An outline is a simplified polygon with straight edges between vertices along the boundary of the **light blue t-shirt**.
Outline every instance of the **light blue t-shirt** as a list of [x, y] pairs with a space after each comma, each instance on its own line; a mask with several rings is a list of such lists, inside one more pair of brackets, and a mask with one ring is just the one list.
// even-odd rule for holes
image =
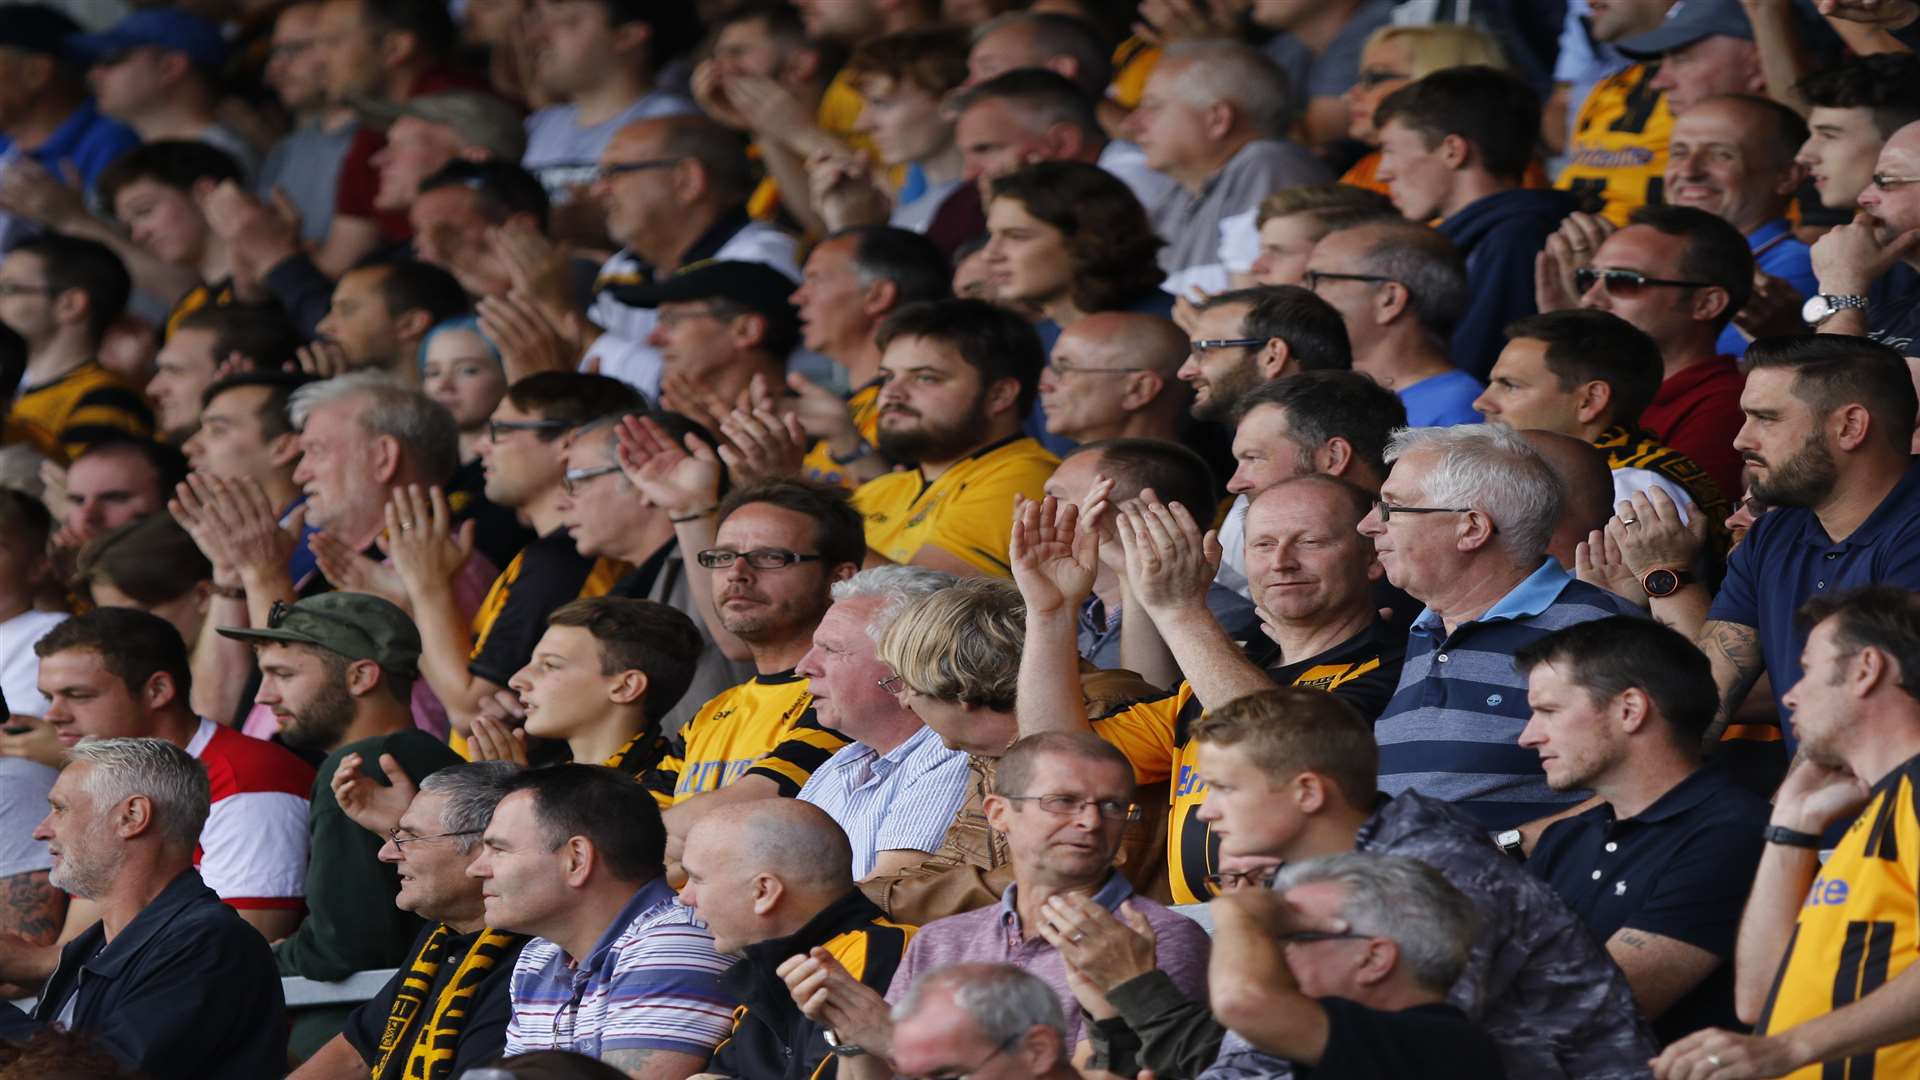
[[566, 201], [573, 186], [590, 183], [603, 150], [616, 131], [637, 120], [699, 112], [694, 102], [673, 93], [657, 90], [643, 96], [614, 118], [588, 127], [578, 123], [578, 108], [571, 103], [540, 109], [526, 119], [527, 145], [521, 165], [540, 180], [555, 205]]
[[1453, 368], [1444, 374], [1430, 377], [1397, 391], [1408, 417], [1408, 425], [1412, 427], [1440, 427], [1481, 422], [1482, 416], [1471, 406], [1484, 389], [1483, 384], [1469, 374]]
[[[1748, 236], [1750, 248], [1758, 253], [1755, 260], [1757, 269], [1764, 273], [1783, 279], [1795, 288], [1802, 297], [1811, 297], [1819, 292], [1817, 278], [1811, 267], [1810, 246], [1790, 234], [1790, 223], [1784, 219], [1777, 219], [1761, 227]], [[1721, 354], [1738, 358], [1743, 357], [1751, 341], [1730, 322], [1717, 341], [1717, 349]]]

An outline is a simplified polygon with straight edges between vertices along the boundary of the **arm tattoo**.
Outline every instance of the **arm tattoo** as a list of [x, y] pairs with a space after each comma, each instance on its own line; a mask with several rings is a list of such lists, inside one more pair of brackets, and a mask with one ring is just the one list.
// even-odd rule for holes
[[49, 871], [32, 871], [0, 879], [0, 928], [10, 930], [38, 943], [50, 944], [57, 938], [64, 924], [66, 898], [64, 893], [49, 885]]
[[1757, 629], [1743, 624], [1716, 620], [1703, 625], [1698, 644], [1710, 660], [1720, 691], [1721, 700], [1718, 714], [1705, 736], [1709, 747], [1718, 742], [1728, 723], [1764, 670], [1764, 660], [1759, 645]]
[[656, 1051], [649, 1049], [628, 1049], [603, 1052], [600, 1059], [603, 1063], [618, 1069], [631, 1077], [640, 1075], [640, 1071], [655, 1055]]
[[1616, 938], [1620, 943], [1636, 949], [1644, 949], [1650, 943], [1647, 937], [1636, 931], [1628, 929], [1622, 929]]

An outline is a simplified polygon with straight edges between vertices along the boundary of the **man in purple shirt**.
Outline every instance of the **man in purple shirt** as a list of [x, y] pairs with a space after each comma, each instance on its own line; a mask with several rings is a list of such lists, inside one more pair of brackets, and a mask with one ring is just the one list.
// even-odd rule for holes
[[841, 1080], [891, 1077], [892, 1026], [885, 1006], [900, 1001], [919, 974], [957, 964], [1011, 964], [1033, 974], [1050, 986], [1066, 1008], [1068, 1047], [1084, 1038], [1081, 1008], [1069, 987], [1067, 962], [1052, 942], [1063, 939], [1065, 919], [1086, 905], [1096, 905], [1137, 928], [1151, 928], [1161, 969], [1191, 997], [1204, 1000], [1210, 941], [1199, 924], [1137, 894], [1113, 865], [1125, 824], [1135, 812], [1133, 770], [1117, 749], [1089, 733], [1046, 733], [1017, 741], [997, 765], [993, 791], [984, 802], [989, 825], [1007, 838], [1016, 879], [996, 905], [933, 921], [919, 929], [896, 971], [884, 1001], [852, 980], [822, 951], [782, 969], [790, 989], [808, 1016], [833, 1028], [833, 1042], [856, 1044], [864, 1053], [841, 1058]]

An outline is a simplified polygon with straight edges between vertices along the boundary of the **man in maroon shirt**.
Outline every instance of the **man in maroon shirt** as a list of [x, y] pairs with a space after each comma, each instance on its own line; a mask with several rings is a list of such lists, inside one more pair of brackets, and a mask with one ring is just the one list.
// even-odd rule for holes
[[1659, 206], [1636, 210], [1627, 226], [1608, 235], [1604, 219], [1577, 213], [1550, 239], [1537, 276], [1538, 303], [1543, 312], [1576, 306], [1612, 312], [1651, 336], [1659, 347], [1666, 375], [1652, 403], [1643, 411], [1640, 424], [1702, 467], [1724, 492], [1741, 492], [1741, 458], [1731, 445], [1744, 420], [1738, 404], [1744, 381], [1735, 358], [1718, 353], [1716, 339], [1751, 295], [1754, 274], [1752, 253], [1740, 232], [1719, 217], [1694, 208]]

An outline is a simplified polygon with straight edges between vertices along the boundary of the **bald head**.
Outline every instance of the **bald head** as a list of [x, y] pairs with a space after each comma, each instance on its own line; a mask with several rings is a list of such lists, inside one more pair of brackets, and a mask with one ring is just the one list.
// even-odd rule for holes
[[1612, 474], [1604, 454], [1595, 446], [1574, 436], [1539, 430], [1524, 430], [1517, 433], [1540, 453], [1567, 491], [1562, 514], [1549, 544], [1549, 553], [1570, 572], [1574, 566], [1574, 549], [1594, 530], [1603, 528], [1614, 512]]
[[813, 804], [794, 799], [765, 799], [723, 807], [701, 817], [689, 833], [686, 847], [720, 855], [749, 874], [767, 874], [780, 878], [790, 889], [823, 890], [839, 894], [852, 887], [852, 856], [848, 836], [830, 816]]
[[1171, 377], [1185, 360], [1189, 350], [1189, 342], [1184, 332], [1170, 320], [1149, 314], [1125, 312], [1105, 312], [1086, 316], [1064, 329], [1060, 335], [1062, 339], [1071, 338], [1089, 351], [1111, 360], [1111, 365], [1146, 368]]

